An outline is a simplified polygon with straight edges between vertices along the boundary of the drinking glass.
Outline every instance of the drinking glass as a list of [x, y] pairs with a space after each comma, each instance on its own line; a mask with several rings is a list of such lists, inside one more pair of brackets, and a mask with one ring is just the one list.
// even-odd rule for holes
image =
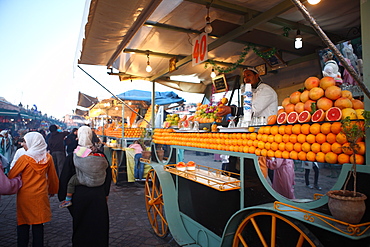
[[228, 128], [235, 128], [236, 127], [235, 124], [235, 118], [237, 117], [233, 116], [231, 116], [229, 117], [230, 121], [228, 125]]

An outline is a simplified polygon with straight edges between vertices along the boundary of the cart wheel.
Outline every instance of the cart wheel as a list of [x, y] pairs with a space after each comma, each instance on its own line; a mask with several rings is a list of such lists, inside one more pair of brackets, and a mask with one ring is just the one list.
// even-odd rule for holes
[[270, 247], [283, 246], [294, 246], [298, 247], [305, 246], [310, 246], [314, 247], [323, 246], [318, 240], [304, 225], [297, 221], [272, 212], [264, 211], [263, 212], [255, 211], [245, 218], [238, 227], [233, 240], [233, 247], [246, 246], [261, 246], [265, 247], [270, 246]]
[[116, 183], [117, 185], [118, 171], [118, 162], [119, 164], [118, 160], [118, 156], [117, 151], [113, 150], [112, 155], [112, 162], [111, 166], [112, 174], [112, 179], [115, 185]]
[[149, 221], [156, 235], [161, 238], [165, 238], [168, 234], [169, 230], [168, 229], [168, 224], [165, 217], [164, 208], [164, 204], [162, 190], [158, 177], [154, 169], [151, 169], [148, 173], [146, 177], [145, 186], [145, 198], [146, 208], [148, 216]]

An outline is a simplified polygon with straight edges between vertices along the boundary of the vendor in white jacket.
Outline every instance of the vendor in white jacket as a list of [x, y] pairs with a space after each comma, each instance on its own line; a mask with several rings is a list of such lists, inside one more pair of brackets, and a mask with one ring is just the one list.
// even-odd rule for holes
[[[271, 115], [276, 115], [278, 108], [278, 98], [276, 93], [274, 89], [270, 86], [264, 83], [263, 83], [257, 70], [253, 68], [246, 68], [243, 73], [244, 81], [243, 79], [244, 84], [251, 84], [252, 86], [253, 97], [252, 98], [252, 111], [254, 117], [267, 117]], [[243, 107], [229, 106], [223, 106], [218, 109], [217, 116], [224, 116], [228, 114], [235, 116], [243, 115]], [[241, 85], [241, 90], [243, 91], [245, 85]]]

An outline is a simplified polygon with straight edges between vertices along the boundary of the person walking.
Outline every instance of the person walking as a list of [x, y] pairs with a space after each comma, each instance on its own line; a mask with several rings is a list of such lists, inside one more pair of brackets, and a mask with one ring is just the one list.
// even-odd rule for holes
[[58, 176], [60, 176], [61, 171], [63, 167], [64, 161], [65, 163], [66, 154], [64, 142], [65, 137], [70, 133], [66, 131], [62, 132], [58, 132], [58, 127], [55, 125], [51, 125], [49, 128], [50, 132], [47, 136], [46, 138], [47, 142], [47, 150], [49, 151], [52, 156], [54, 163]]
[[[2, 154], [8, 161], [9, 162], [12, 160], [13, 150], [13, 143], [11, 135], [10, 135], [8, 130], [4, 130], [0, 132], [0, 154]], [[7, 167], [4, 166], [4, 171], [6, 175], [9, 171], [9, 163]]]
[[[75, 191], [71, 200], [72, 204], [68, 208], [73, 220], [73, 229], [72, 242], [73, 246], [96, 246], [103, 247], [109, 245], [109, 214], [107, 200], [109, 194], [112, 176], [109, 165], [107, 168], [103, 185], [95, 187], [91, 187], [80, 185], [75, 187]], [[59, 201], [65, 200], [67, 193], [68, 182], [73, 175], [76, 174], [76, 169], [75, 165], [78, 158], [76, 154], [74, 153], [68, 155], [60, 176], [60, 180], [58, 196]], [[106, 158], [102, 152], [99, 152], [92, 142], [92, 130], [87, 126], [83, 126], [78, 129], [78, 143], [79, 147], [83, 147], [92, 150], [92, 155], [86, 162], [102, 157]]]
[[78, 145], [77, 136], [77, 134], [78, 128], [73, 128], [70, 134], [66, 137], [64, 142], [65, 142], [66, 149], [67, 155], [73, 153], [73, 152]]
[[18, 159], [14, 166], [10, 171], [8, 175], [10, 180], [20, 175], [23, 183], [17, 194], [17, 241], [19, 247], [27, 247], [29, 240], [29, 230], [32, 225], [33, 246], [44, 246], [44, 228], [43, 223], [51, 221], [51, 212], [49, 198], [58, 192], [58, 178], [51, 155], [47, 153], [45, 140], [41, 134], [37, 132], [29, 132], [24, 137], [27, 149], [26, 153]]

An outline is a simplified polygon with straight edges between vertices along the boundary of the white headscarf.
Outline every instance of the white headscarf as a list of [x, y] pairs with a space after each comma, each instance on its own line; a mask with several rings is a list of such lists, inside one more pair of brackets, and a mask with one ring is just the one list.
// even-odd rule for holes
[[28, 149], [25, 154], [30, 157], [32, 158], [38, 163], [41, 161], [45, 160], [47, 156], [46, 157], [47, 149], [46, 151], [47, 145], [44, 138], [40, 133], [36, 132], [28, 132], [24, 137]]
[[87, 126], [83, 126], [78, 129], [77, 138], [78, 136], [78, 145], [84, 147], [90, 148], [90, 150], [93, 146], [92, 139], [93, 136], [91, 128]]

